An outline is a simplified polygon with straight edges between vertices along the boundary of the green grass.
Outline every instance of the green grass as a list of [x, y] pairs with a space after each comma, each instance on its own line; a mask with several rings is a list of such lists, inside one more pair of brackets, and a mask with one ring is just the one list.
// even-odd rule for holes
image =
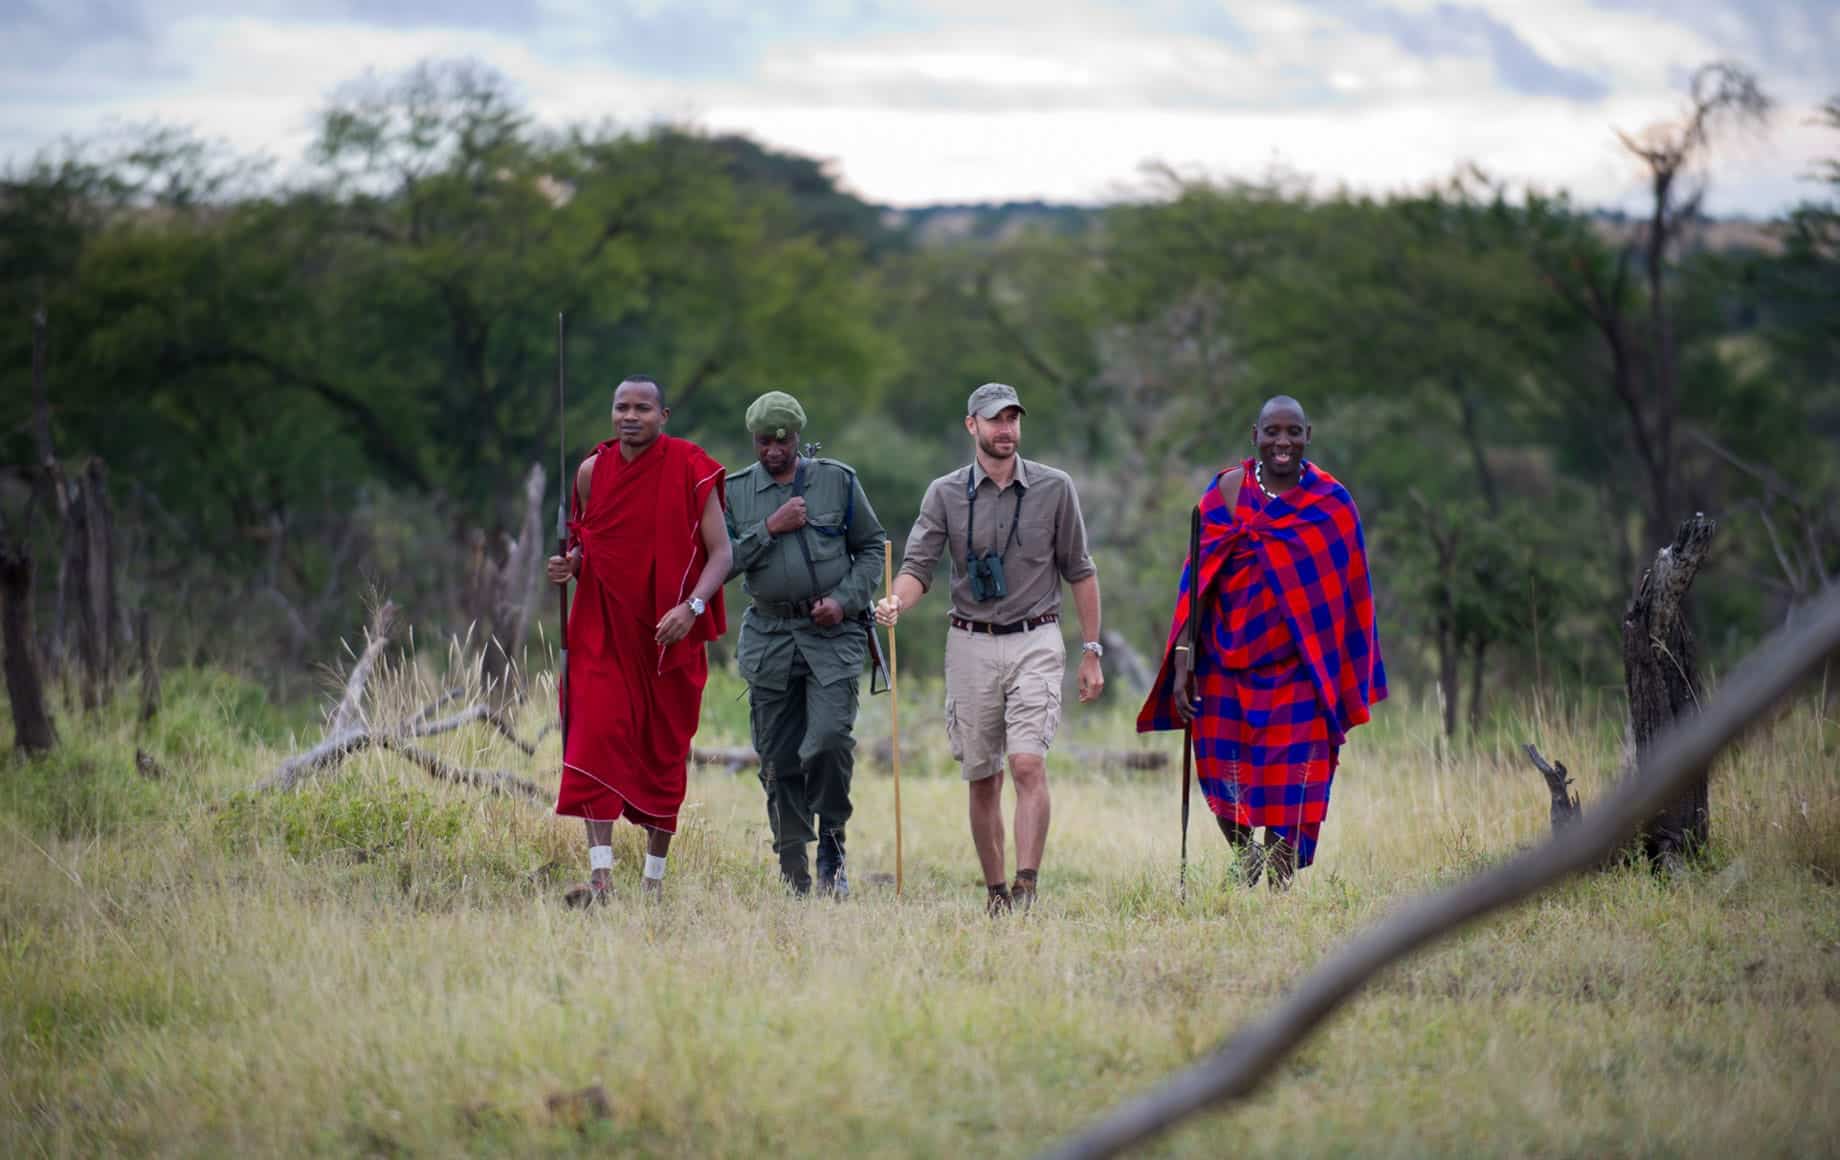
[[[963, 794], [943, 747], [936, 688], [903, 691], [905, 897], [872, 876], [893, 873], [892, 779], [865, 753], [850, 855], [858, 895], [845, 905], [791, 901], [773, 883], [759, 786], [752, 775], [695, 771], [662, 905], [640, 905], [637, 832], [620, 828], [615, 904], [585, 915], [562, 907], [561, 888], [586, 870], [579, 829], [523, 804], [438, 785], [397, 757], [367, 752], [289, 796], [248, 792], [291, 748], [301, 722], [231, 679], [198, 672], [169, 680], [163, 717], [138, 739], [126, 704], [88, 723], [62, 716], [66, 747], [49, 760], [0, 766], [0, 1154], [1027, 1155], [1206, 1052], [1343, 939], [1417, 892], [1455, 881], [1543, 835], [1547, 796], [1513, 746], [1527, 738], [1574, 767], [1588, 800], [1602, 792], [1617, 752], [1603, 713], [1531, 708], [1453, 755], [1438, 737], [1433, 706], [1391, 702], [1346, 752], [1319, 861], [1285, 897], [1233, 889], [1224, 845], [1203, 814], [1192, 824], [1189, 898], [1178, 901], [1176, 775], [1108, 773], [1050, 759], [1055, 817], [1037, 912], [997, 924], [985, 918]], [[1667, 881], [1628, 868], [1576, 881], [1391, 970], [1294, 1056], [1252, 1102], [1193, 1122], [1151, 1149], [1166, 1155], [1782, 1155], [1826, 1153], [1840, 1128], [1840, 781], [1833, 774], [1840, 729], [1803, 704], [1723, 761], [1714, 784], [1716, 846], [1703, 868]], [[513, 769], [551, 785], [553, 734], [533, 762], [482, 729], [431, 741], [449, 761]], [[1175, 745], [1130, 734], [1128, 704], [1070, 711], [1069, 746]], [[743, 744], [746, 711], [732, 675], [715, 677], [703, 743]], [[371, 713], [396, 716], [436, 686], [427, 674], [400, 671], [381, 683]], [[611, 1096], [606, 1119], [549, 1100], [596, 1083]], [[886, 737], [888, 699], [866, 699], [859, 737]], [[137, 742], [169, 769], [157, 782], [133, 772]], [[550, 703], [540, 688], [521, 724], [533, 736]]]

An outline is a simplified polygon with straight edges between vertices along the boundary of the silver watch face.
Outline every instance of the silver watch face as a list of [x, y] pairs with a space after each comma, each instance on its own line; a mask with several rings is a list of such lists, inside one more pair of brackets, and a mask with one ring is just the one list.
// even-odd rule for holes
[[706, 605], [702, 599], [692, 596], [687, 603], [695, 615], [700, 615], [704, 612]]

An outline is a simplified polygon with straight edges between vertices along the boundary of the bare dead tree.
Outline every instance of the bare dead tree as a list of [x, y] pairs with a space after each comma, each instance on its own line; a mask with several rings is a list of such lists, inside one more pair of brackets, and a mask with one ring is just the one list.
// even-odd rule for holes
[[[1726, 61], [1701, 66], [1689, 80], [1687, 108], [1677, 121], [1656, 125], [1638, 134], [1617, 133], [1622, 144], [1649, 172], [1650, 210], [1644, 226], [1606, 268], [1576, 253], [1540, 255], [1546, 282], [1600, 334], [1609, 362], [1609, 391], [1628, 422], [1628, 443], [1643, 474], [1642, 509], [1649, 543], [1668, 536], [1681, 490], [1677, 339], [1669, 294], [1669, 273], [1684, 236], [1698, 217], [1705, 189], [1703, 166], [1717, 136], [1729, 127], [1752, 127], [1764, 123], [1773, 104], [1750, 73]], [[1632, 272], [1639, 266], [1646, 302], [1640, 301], [1631, 286]]]
[[[1682, 522], [1671, 545], [1661, 550], [1639, 584], [1622, 623], [1630, 735], [1637, 759], [1676, 721], [1697, 712], [1703, 691], [1696, 667], [1696, 648], [1685, 605], [1688, 590], [1707, 557], [1716, 522], [1699, 513]], [[1642, 831], [1643, 852], [1657, 865], [1673, 866], [1705, 845], [1709, 837], [1709, 783], [1705, 771], [1689, 785], [1687, 793], [1648, 821]]]
[[75, 550], [64, 557], [71, 562], [78, 616], [78, 654], [83, 666], [82, 699], [85, 708], [92, 711], [108, 701], [116, 668], [116, 626], [118, 618], [114, 553], [114, 515], [108, 495], [106, 466], [100, 458], [92, 457], [80, 477], [67, 528], [67, 544]]
[[[60, 533], [68, 526], [70, 501], [69, 489], [53, 443], [47, 380], [48, 342], [48, 324], [46, 308], [41, 303], [34, 312], [32, 322], [33, 431], [38, 460], [37, 494], [48, 497], [50, 502], [46, 505]], [[44, 649], [48, 673], [54, 680], [61, 673], [64, 661], [66, 593], [70, 570], [67, 555], [57, 571], [53, 620]]]
[[1055, 1160], [1095, 1160], [1116, 1155], [1155, 1137], [1197, 1113], [1250, 1096], [1317, 1027], [1378, 974], [1415, 951], [1451, 935], [1481, 917], [1513, 905], [1595, 865], [1621, 847], [1638, 828], [1704, 774], [1720, 751], [1769, 715], [1771, 708], [1840, 650], [1840, 591], [1829, 591], [1811, 610], [1806, 622], [1794, 631], [1780, 630], [1757, 650], [1700, 713], [1678, 721], [1641, 753], [1639, 767], [1598, 806], [1555, 838], [1450, 888], [1414, 899], [1337, 949], [1310, 971], [1284, 999], [1222, 1043], [1210, 1056], [1172, 1076], [1145, 1095], [1118, 1106], [1086, 1130], [1044, 1153]]

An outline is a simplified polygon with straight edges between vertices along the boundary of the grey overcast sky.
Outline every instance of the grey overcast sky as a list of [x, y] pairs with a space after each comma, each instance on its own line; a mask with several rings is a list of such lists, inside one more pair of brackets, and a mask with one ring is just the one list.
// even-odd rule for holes
[[368, 71], [389, 75], [425, 58], [475, 58], [500, 70], [542, 121], [688, 122], [828, 159], [849, 189], [892, 205], [999, 199], [1107, 200], [1140, 186], [1146, 161], [1213, 176], [1257, 177], [1277, 169], [1309, 176], [1320, 186], [1392, 191], [1434, 181], [1470, 160], [1503, 177], [1569, 191], [1588, 205], [1636, 206], [1641, 182], [1613, 136], [1677, 114], [1689, 71], [1718, 57], [1752, 68], [1781, 106], [1768, 131], [1721, 141], [1710, 172], [1715, 213], [1774, 214], [1817, 191], [1803, 179], [1817, 158], [1840, 154], [1840, 134], [1810, 124], [1816, 105], [1840, 93], [1840, 0], [1135, 0], [1122, 4], [1080, 0], [712, 0], [703, 4], [626, 0], [0, 0], [6, 67], [0, 71], [0, 157], [16, 163], [61, 138], [93, 134], [114, 122], [183, 124], [291, 165], [300, 163], [316, 112], [339, 85]]

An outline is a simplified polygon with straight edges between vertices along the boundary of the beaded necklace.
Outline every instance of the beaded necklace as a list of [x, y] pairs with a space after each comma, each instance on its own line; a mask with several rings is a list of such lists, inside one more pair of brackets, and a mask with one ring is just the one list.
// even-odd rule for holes
[[1262, 461], [1255, 461], [1255, 481], [1261, 492], [1269, 499], [1277, 500], [1281, 497], [1266, 487], [1263, 476], [1263, 466]]

